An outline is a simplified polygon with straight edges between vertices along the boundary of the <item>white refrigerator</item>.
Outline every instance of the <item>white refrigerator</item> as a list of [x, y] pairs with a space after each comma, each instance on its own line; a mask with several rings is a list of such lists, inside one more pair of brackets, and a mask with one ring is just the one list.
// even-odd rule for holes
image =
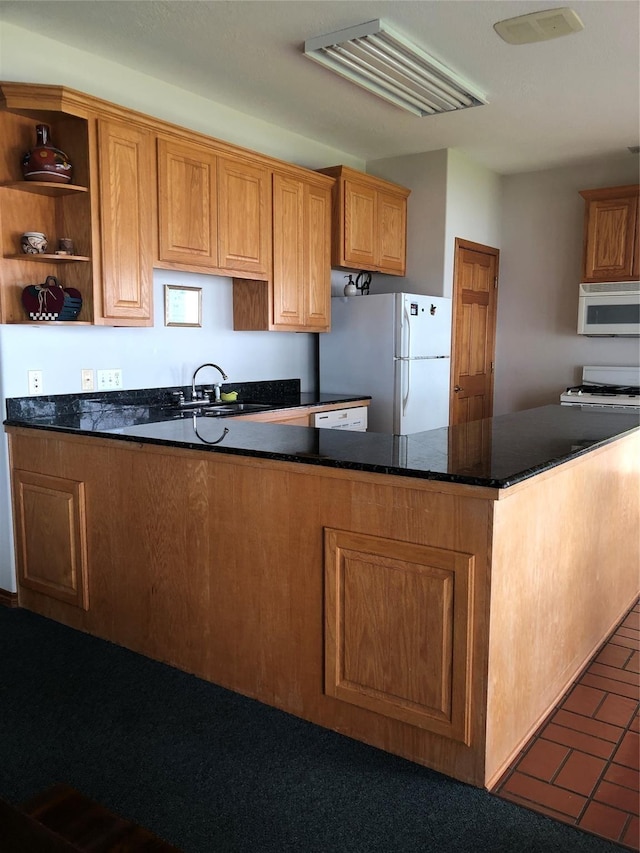
[[319, 335], [319, 375], [321, 392], [370, 395], [372, 399], [369, 410], [368, 427], [370, 431], [404, 435], [447, 426], [449, 421], [450, 358], [452, 313], [451, 299], [404, 293], [376, 294], [332, 298], [331, 314], [332, 332]]

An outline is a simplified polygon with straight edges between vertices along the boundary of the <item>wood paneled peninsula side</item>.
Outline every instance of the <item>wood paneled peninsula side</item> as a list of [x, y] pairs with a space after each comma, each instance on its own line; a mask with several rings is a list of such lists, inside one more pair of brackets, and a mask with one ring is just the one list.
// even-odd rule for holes
[[637, 415], [550, 406], [409, 436], [343, 432], [217, 417], [163, 417], [151, 406], [88, 404], [65, 416], [50, 404], [26, 416], [9, 401], [7, 422], [11, 455], [20, 606], [109, 640], [306, 719], [480, 787], [491, 787], [638, 594], [640, 443]]

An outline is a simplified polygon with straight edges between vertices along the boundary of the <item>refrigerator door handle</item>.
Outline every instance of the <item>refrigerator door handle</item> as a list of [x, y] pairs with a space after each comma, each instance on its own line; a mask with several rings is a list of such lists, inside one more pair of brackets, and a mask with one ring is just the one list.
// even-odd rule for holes
[[411, 359], [402, 359], [402, 366], [403, 390], [402, 399], [402, 414], [405, 415], [409, 401], [411, 381], [410, 383]]
[[[401, 353], [401, 357], [409, 358], [411, 355], [411, 323], [410, 316], [407, 309], [405, 300], [403, 308], [404, 315], [406, 327], [406, 357], [404, 352]], [[402, 336], [401, 340], [404, 340], [405, 336]]]

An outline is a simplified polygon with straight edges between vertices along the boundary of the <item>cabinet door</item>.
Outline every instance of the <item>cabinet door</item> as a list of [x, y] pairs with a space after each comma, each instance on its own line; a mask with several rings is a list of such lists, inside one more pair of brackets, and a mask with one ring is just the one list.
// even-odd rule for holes
[[159, 260], [190, 266], [213, 268], [217, 267], [217, 210], [216, 187], [216, 157], [206, 148], [163, 139], [158, 139], [158, 207], [159, 229]]
[[243, 160], [221, 155], [218, 161], [218, 237], [219, 265], [222, 270], [251, 273], [256, 277], [269, 277], [271, 270], [271, 176], [268, 168]]
[[21, 586], [85, 610], [89, 608], [86, 512], [84, 483], [40, 473], [17, 469], [13, 471], [14, 515], [16, 522], [16, 551], [19, 582]]
[[311, 331], [328, 331], [330, 327], [331, 281], [331, 189], [308, 185], [305, 191], [306, 208], [305, 225], [305, 324]]
[[585, 248], [583, 281], [587, 282], [632, 280], [637, 273], [638, 237], [638, 197], [636, 189], [636, 194], [618, 198], [588, 198], [585, 216]]
[[273, 324], [278, 325], [301, 326], [304, 322], [305, 251], [304, 244], [306, 230], [304, 226], [305, 201], [304, 184], [300, 181], [275, 174], [273, 184]]
[[153, 208], [154, 168], [153, 139], [149, 131], [128, 123], [100, 118], [98, 122], [99, 174], [101, 218], [102, 266], [102, 322], [124, 325], [152, 325]]
[[406, 213], [407, 203], [405, 198], [379, 192], [377, 196], [377, 227], [379, 252], [378, 263], [380, 271], [404, 275], [406, 264]]
[[376, 191], [372, 188], [350, 180], [345, 180], [344, 185], [344, 261], [346, 265], [351, 265], [357, 269], [376, 269], [376, 262], [377, 221], [376, 214]]
[[325, 693], [338, 700], [469, 745], [471, 734], [471, 657], [472, 653], [474, 558], [471, 554], [325, 527]]

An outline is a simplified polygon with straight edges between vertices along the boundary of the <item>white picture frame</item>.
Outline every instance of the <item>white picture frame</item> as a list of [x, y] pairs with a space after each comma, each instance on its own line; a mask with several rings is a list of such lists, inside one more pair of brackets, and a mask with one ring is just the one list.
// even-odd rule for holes
[[202, 327], [202, 288], [177, 285], [164, 285], [165, 317], [165, 326], [196, 327]]

